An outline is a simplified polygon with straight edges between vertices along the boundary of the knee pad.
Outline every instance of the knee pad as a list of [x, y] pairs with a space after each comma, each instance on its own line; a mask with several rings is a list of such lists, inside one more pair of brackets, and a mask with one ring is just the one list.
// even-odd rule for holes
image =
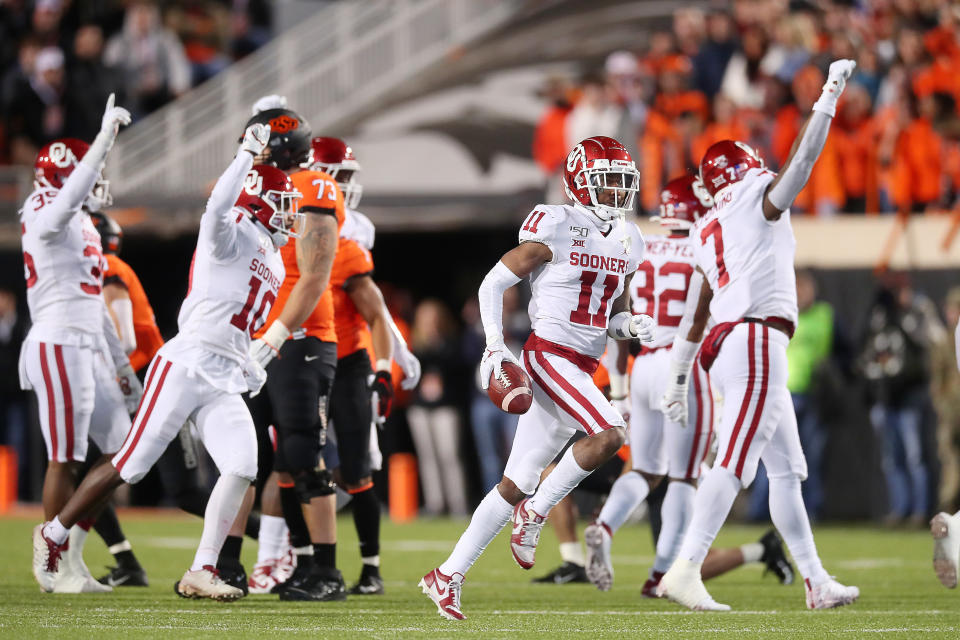
[[313, 470], [297, 472], [294, 477], [294, 489], [301, 503], [306, 504], [310, 502], [312, 498], [333, 495], [335, 491], [332, 474], [328, 469], [311, 469]]
[[299, 430], [283, 434], [281, 441], [282, 455], [276, 456], [282, 460], [283, 469], [278, 466], [277, 470], [287, 471], [294, 475], [300, 472], [314, 469], [318, 464], [321, 447], [321, 442], [316, 431]]

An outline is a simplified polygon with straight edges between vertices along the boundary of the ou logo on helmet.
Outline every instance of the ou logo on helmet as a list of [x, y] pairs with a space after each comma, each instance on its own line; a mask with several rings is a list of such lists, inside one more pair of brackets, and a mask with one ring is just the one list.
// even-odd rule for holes
[[696, 177], [691, 186], [694, 194], [704, 208], [709, 209], [714, 206], [714, 199], [706, 189], [700, 179]]
[[250, 171], [245, 177], [243, 187], [246, 193], [252, 196], [259, 196], [262, 190], [263, 178], [257, 171]]
[[582, 170], [586, 168], [586, 153], [582, 143], [575, 146], [568, 155], [566, 163], [566, 171], [571, 172], [576, 171], [578, 164]]
[[49, 149], [49, 158], [52, 163], [59, 168], [67, 168], [77, 163], [77, 158], [71, 149], [63, 142], [56, 142], [51, 145]]

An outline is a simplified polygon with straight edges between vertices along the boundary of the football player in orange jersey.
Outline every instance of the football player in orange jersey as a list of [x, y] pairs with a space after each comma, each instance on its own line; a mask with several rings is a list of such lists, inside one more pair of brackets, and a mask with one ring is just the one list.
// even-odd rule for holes
[[[398, 363], [415, 364], [416, 378], [419, 378], [419, 364], [409, 351], [391, 319], [380, 290], [373, 280], [373, 263], [370, 251], [373, 241], [373, 228], [367, 219], [352, 209], [358, 205], [362, 188], [354, 180], [360, 168], [351, 148], [338, 138], [316, 137], [312, 141], [314, 161], [312, 167], [325, 172], [336, 180], [348, 203], [347, 215], [352, 224], [342, 229], [331, 277], [336, 322], [338, 363], [331, 399], [331, 419], [335, 434], [339, 465], [333, 470], [337, 484], [350, 495], [355, 526], [358, 534], [362, 564], [362, 575], [348, 593], [356, 595], [384, 594], [384, 586], [379, 570], [380, 503], [374, 490], [370, 456], [372, 421], [385, 419], [390, 411], [393, 395], [391, 368], [396, 346]], [[371, 392], [376, 396], [376, 416], [371, 401]], [[411, 377], [405, 373], [404, 386], [408, 386]]]
[[[250, 355], [268, 370], [266, 389], [248, 403], [260, 435], [261, 469], [265, 470], [264, 458], [273, 455], [274, 476], [267, 480], [263, 497], [258, 565], [249, 583], [256, 592], [278, 590], [281, 600], [340, 601], [346, 597], [344, 581], [336, 566], [335, 494], [331, 473], [324, 467], [319, 453], [325, 437], [329, 398], [336, 365], [336, 343], [332, 295], [328, 290], [329, 277], [344, 216], [343, 197], [333, 178], [306, 168], [311, 154], [309, 125], [298, 113], [282, 107], [286, 101], [260, 100], [246, 126], [256, 123], [271, 124], [270, 144], [257, 161], [284, 170], [303, 197], [298, 209], [307, 216], [304, 230], [280, 250], [287, 274], [262, 331], [251, 344]], [[282, 513], [298, 560], [293, 575], [280, 585], [271, 578], [272, 570], [263, 563], [277, 561], [283, 554]], [[240, 541], [238, 522], [224, 546], [218, 566], [227, 578], [239, 581], [243, 576], [239, 561]], [[270, 424], [276, 428], [277, 445], [275, 455], [265, 433]]]

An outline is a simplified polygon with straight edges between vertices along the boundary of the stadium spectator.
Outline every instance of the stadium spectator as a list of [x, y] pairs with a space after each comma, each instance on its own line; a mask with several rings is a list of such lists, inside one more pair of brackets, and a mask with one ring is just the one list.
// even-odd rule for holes
[[128, 94], [128, 104], [135, 117], [149, 113], [190, 88], [191, 72], [183, 47], [174, 33], [162, 26], [159, 9], [153, 4], [137, 0], [131, 4], [126, 13], [122, 32], [114, 36], [108, 41], [104, 56], [105, 64], [120, 69]]
[[18, 482], [20, 497], [24, 497], [28, 492], [29, 433], [27, 424], [28, 408], [28, 400], [25, 392], [21, 390], [17, 373], [21, 345], [26, 335], [28, 324], [27, 314], [18, 309], [16, 295], [8, 289], [0, 289], [0, 370], [6, 372], [0, 378], [0, 444], [11, 447], [16, 452], [18, 463]]
[[272, 12], [269, 0], [241, 0], [232, 3], [231, 25], [232, 35], [232, 48], [233, 56], [238, 59], [252, 52], [267, 43], [272, 35]]
[[741, 49], [735, 53], [731, 57], [725, 69], [721, 83], [721, 91], [739, 107], [761, 110], [764, 105], [764, 82], [762, 76], [761, 64], [767, 48], [767, 37], [761, 29], [755, 27], [748, 29], [741, 37]]
[[879, 139], [877, 120], [871, 114], [871, 99], [868, 89], [862, 85], [853, 84], [847, 88], [835, 126], [830, 133], [834, 138], [839, 159], [842, 187], [846, 199], [842, 210], [849, 213], [863, 213], [867, 211], [876, 211], [877, 201], [876, 158], [876, 149]]
[[71, 114], [69, 132], [71, 136], [89, 141], [93, 140], [99, 130], [103, 104], [111, 93], [115, 93], [118, 103], [125, 103], [125, 94], [118, 74], [103, 64], [102, 60], [103, 42], [103, 33], [101, 28], [94, 24], [88, 24], [80, 27], [75, 33], [73, 43], [73, 57], [67, 68], [67, 94], [70, 98]]
[[27, 80], [14, 83], [14, 89], [9, 99], [6, 114], [7, 129], [6, 134], [10, 141], [12, 161], [19, 164], [32, 164], [40, 147], [52, 139], [65, 135], [67, 129], [65, 95], [64, 55], [60, 48], [46, 46], [35, 55], [34, 67]]
[[[931, 350], [932, 363], [931, 372], [932, 381], [931, 392], [938, 419], [937, 437], [941, 472], [941, 481], [939, 493], [939, 508], [950, 513], [955, 512], [960, 506], [960, 395], [957, 391], [960, 387], [960, 376], [957, 365], [953, 331], [945, 331]], [[960, 287], [954, 287], [948, 291], [944, 307], [944, 316], [948, 327], [956, 327], [960, 319]]]
[[714, 12], [707, 16], [706, 23], [707, 35], [699, 50], [693, 57], [694, 86], [710, 98], [719, 92], [726, 68], [737, 47], [736, 32], [731, 16], [723, 12]]
[[860, 356], [860, 370], [869, 384], [873, 405], [869, 414], [877, 436], [882, 443], [882, 468], [886, 478], [889, 507], [887, 520], [892, 523], [906, 521], [914, 525], [923, 525], [933, 503], [929, 494], [929, 476], [931, 472], [923, 451], [925, 415], [930, 404], [930, 362], [932, 345], [943, 340], [944, 329], [932, 301], [914, 290], [906, 274], [887, 275], [868, 317], [867, 331]]
[[575, 141], [598, 135], [615, 136], [621, 124], [623, 109], [616, 101], [616, 93], [614, 88], [608, 85], [602, 74], [593, 73], [586, 76], [581, 83], [581, 95], [566, 119], [565, 140]]
[[206, 0], [178, 0], [169, 10], [167, 16], [167, 24], [177, 35], [183, 44], [186, 56], [190, 63], [192, 72], [192, 83], [195, 87], [229, 66], [231, 60], [228, 54], [230, 46], [230, 15], [223, 3]]
[[562, 189], [560, 185], [560, 177], [563, 163], [569, 150], [566, 135], [567, 119], [572, 109], [570, 94], [572, 88], [567, 80], [560, 76], [552, 76], [547, 79], [542, 89], [538, 92], [538, 96], [547, 101], [548, 107], [537, 124], [534, 133], [532, 153], [534, 159], [546, 178], [547, 186], [547, 195], [544, 201], [555, 201], [549, 197], [552, 192], [562, 196]]
[[462, 432], [460, 410], [463, 400], [456, 383], [461, 379], [462, 360], [459, 355], [453, 320], [447, 307], [438, 299], [426, 299], [419, 304], [414, 315], [412, 349], [422, 366], [422, 377], [407, 415], [417, 455], [426, 514], [434, 515], [448, 514], [464, 517], [468, 512], [465, 474], [460, 455]]

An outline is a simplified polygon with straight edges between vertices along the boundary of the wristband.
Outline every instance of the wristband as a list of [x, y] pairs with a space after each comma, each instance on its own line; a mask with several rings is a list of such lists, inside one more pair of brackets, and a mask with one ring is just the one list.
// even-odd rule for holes
[[274, 350], [279, 351], [285, 341], [290, 335], [289, 329], [279, 320], [275, 320], [265, 332], [261, 339], [273, 348]]
[[617, 400], [627, 398], [629, 387], [629, 380], [628, 375], [611, 372], [609, 372], [610, 384], [610, 394], [612, 399]]
[[384, 371], [388, 372], [392, 369], [390, 360], [381, 358], [376, 361], [375, 366], [375, 371]]

